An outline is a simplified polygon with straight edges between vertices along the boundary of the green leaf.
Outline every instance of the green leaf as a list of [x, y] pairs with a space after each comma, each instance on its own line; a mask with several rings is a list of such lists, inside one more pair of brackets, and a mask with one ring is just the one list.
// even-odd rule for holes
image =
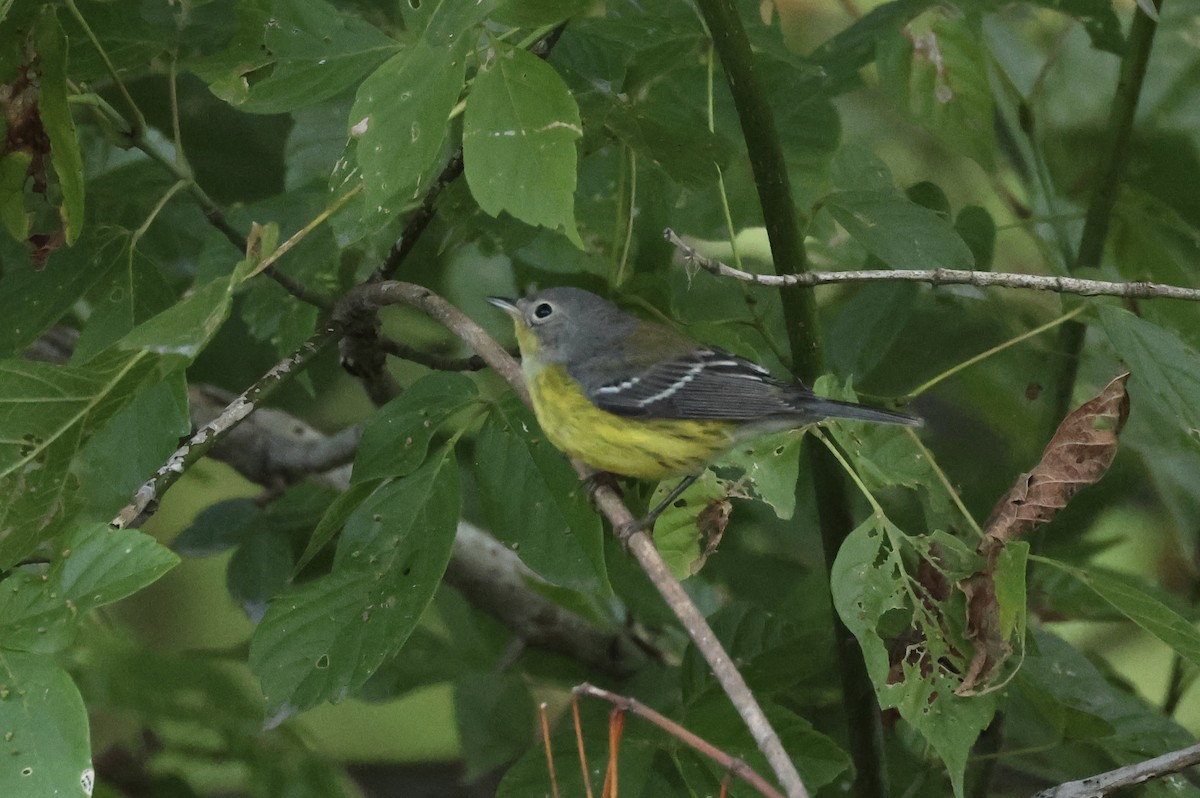
[[40, 88], [38, 104], [42, 125], [49, 139], [52, 161], [62, 195], [61, 215], [66, 244], [71, 245], [77, 240], [84, 226], [84, 189], [82, 159], [75, 128], [68, 103], [67, 70], [67, 40], [52, 6], [47, 6], [38, 25], [38, 43], [40, 74]]
[[[979, 733], [989, 725], [998, 706], [995, 692], [968, 697], [954, 694], [967, 667], [962, 654], [966, 649], [956, 630], [945, 625], [953, 619], [949, 607], [934, 608], [914, 598], [927, 593], [906, 570], [915, 555], [938, 569], [951, 585], [979, 568], [979, 558], [968, 551], [961, 542], [943, 533], [926, 539], [908, 538], [888, 520], [873, 517], [853, 531], [844, 541], [831, 570], [831, 591], [838, 614], [859, 642], [881, 708], [894, 709], [930, 743], [946, 765], [956, 796], [962, 798], [966, 760]], [[909, 631], [922, 643], [908, 652], [897, 664], [899, 673], [892, 672], [891, 646], [895, 635]]]
[[[706, 469], [695, 482], [684, 491], [682, 495], [659, 516], [653, 527], [653, 535], [655, 546], [675, 578], [681, 580], [696, 574], [705, 562], [707, 542], [703, 538], [697, 523], [699, 515], [709, 509], [710, 503], [727, 499], [727, 486], [710, 470]], [[659, 483], [651, 495], [649, 506], [656, 507], [675, 486], [678, 480]]]
[[37, 270], [29, 260], [5, 265], [4, 273], [0, 280], [0, 317], [6, 320], [0, 327], [0, 355], [15, 356], [48, 330], [100, 281], [122, 262], [128, 251], [121, 236], [104, 237], [101, 241], [95, 233], [89, 232], [79, 246], [59, 253], [50, 267]]
[[1033, 557], [1035, 561], [1051, 566], [1067, 574], [1092, 589], [1095, 593], [1136, 624], [1163, 642], [1182, 657], [1200, 666], [1200, 633], [1191, 622], [1131, 582], [1097, 571], [1084, 571], [1057, 560], [1041, 557]]
[[387, 477], [402, 476], [415, 470], [424, 460], [431, 440], [437, 429], [458, 412], [477, 401], [477, 391], [473, 382], [462, 374], [450, 372], [437, 372], [422, 378], [410, 386], [404, 393], [381, 408], [365, 426], [357, 451], [351, 481], [355, 484]]
[[799, 472], [800, 449], [805, 436], [802, 430], [789, 430], [784, 432], [756, 437], [739, 445], [718, 461], [717, 466], [730, 465], [741, 469], [747, 477], [744, 487], [749, 493], [770, 505], [778, 518], [788, 521], [794, 513], [796, 484]]
[[463, 139], [465, 173], [470, 190], [483, 211], [495, 217], [504, 211], [529, 224], [562, 230], [577, 247], [584, 248], [575, 223], [574, 204], [577, 156], [575, 140], [583, 136], [578, 107], [565, 84], [551, 66], [525, 51], [499, 44], [493, 62], [477, 76], [466, 104]]
[[864, 285], [857, 289], [830, 324], [828, 334], [823, 337], [831, 367], [836, 375], [860, 380], [884, 360], [900, 335], [911, 316], [921, 289], [915, 283], [891, 282]]
[[379, 487], [380, 479], [354, 482], [342, 493], [337, 496], [322, 515], [313, 531], [304, 551], [295, 566], [295, 572], [299, 573], [333, 538], [343, 527], [350, 515]]
[[0, 157], [0, 222], [16, 241], [25, 241], [29, 233], [30, 217], [25, 211], [24, 190], [32, 157], [29, 153], [22, 151], [12, 151]]
[[1144, 397], [1158, 406], [1165, 418], [1173, 419], [1193, 443], [1200, 442], [1200, 353], [1185, 343], [1174, 332], [1142, 319], [1125, 310], [1108, 305], [1099, 305], [1101, 325], [1118, 354], [1131, 368], [1132, 395], [1135, 402]]
[[[109, 518], [127, 503], [139, 486], [178, 449], [179, 441], [191, 433], [192, 425], [188, 406], [187, 387], [184, 370], [177, 370], [165, 378], [133, 392], [128, 405], [123, 408], [79, 450], [72, 468], [73, 473], [79, 475], [80, 487], [77, 497], [89, 518]], [[104, 479], [95, 479], [97, 474], [104, 474]]]
[[169, 308], [140, 324], [116, 343], [116, 347], [126, 350], [139, 350], [180, 357], [191, 360], [204, 348], [229, 315], [236, 275], [229, 278], [218, 278], [203, 285]]
[[[109, 242], [106, 247], [111, 253], [111, 261], [94, 257], [84, 271], [90, 271], [95, 285], [89, 296], [92, 310], [74, 348], [72, 362], [83, 363], [155, 315], [172, 307], [179, 297], [168, 285], [157, 265], [138, 249], [133, 247], [131, 235], [122, 235]], [[54, 267], [67, 266], [60, 257]], [[59, 300], [65, 303], [71, 292]]]
[[512, 671], [504, 673], [474, 671], [454, 682], [454, 709], [466, 767], [465, 779], [470, 782], [518, 758], [528, 747], [528, 731], [535, 727], [536, 715], [533, 698], [522, 674]]
[[357, 15], [345, 13], [320, 0], [262, 0], [234, 4], [238, 30], [232, 42], [216, 55], [193, 62], [191, 68], [210, 84], [212, 93], [243, 111], [262, 114], [282, 113], [317, 104], [344, 92], [400, 48], [400, 44]]
[[408, 201], [423, 194], [440, 165], [449, 128], [448, 119], [463, 87], [466, 59], [471, 43], [468, 37], [463, 37], [453, 44], [433, 46], [422, 42], [392, 57], [367, 78], [359, 88], [349, 119], [350, 135], [358, 138], [356, 155], [365, 189], [365, 202], [368, 207], [393, 206], [398, 200]]
[[703, 119], [688, 113], [680, 107], [649, 107], [643, 104], [628, 104], [613, 96], [607, 104], [603, 119], [606, 126], [623, 142], [638, 154], [658, 166], [677, 183], [694, 188], [715, 184], [719, 174], [718, 170], [726, 167], [733, 152], [733, 146], [726, 140], [708, 130]]
[[42, 577], [20, 571], [0, 583], [0, 648], [46, 653], [61, 650], [70, 642], [84, 614], [95, 608], [118, 601], [155, 581], [180, 561], [176, 555], [150, 537], [135, 530], [112, 531], [106, 523], [79, 525], [63, 542], [61, 549], [55, 552], [48, 572]]
[[95, 778], [90, 755], [90, 736], [87, 712], [77, 687], [67, 673], [54, 663], [53, 658], [42, 655], [0, 651], [0, 729], [4, 730], [0, 749], [4, 756], [4, 766], [0, 768], [0, 794], [11, 796], [91, 796]]
[[880, 40], [877, 58], [881, 86], [906, 114], [939, 137], [953, 150], [969, 156], [985, 168], [991, 168], [995, 148], [994, 105], [988, 78], [988, 57], [976, 32], [961, 14], [935, 10]]
[[477, 443], [475, 473], [480, 500], [490, 533], [514, 549], [525, 564], [553, 583], [579, 588], [608, 590], [600, 520], [588, 501], [587, 494], [565, 457], [546, 440], [532, 414], [511, 391], [498, 399], [482, 428]]
[[0, 410], [0, 568], [7, 567], [33, 550], [47, 526], [67, 511], [66, 494], [73, 490], [68, 484], [68, 465], [78, 448], [131, 400], [139, 386], [159, 373], [159, 359], [142, 352], [131, 353], [111, 351], [83, 367], [58, 366], [19, 360], [0, 361], [0, 395], [6, 399]]
[[935, 212], [915, 204], [894, 191], [863, 190], [844, 190], [831, 193], [824, 199], [824, 206], [835, 220], [860, 244], [881, 261], [893, 268], [970, 268], [975, 264], [972, 252], [951, 225]]
[[241, 541], [263, 510], [250, 498], [237, 498], [216, 503], [204, 508], [191, 524], [172, 541], [171, 549], [183, 557], [203, 557], [218, 554], [231, 548]]
[[436, 590], [449, 559], [459, 515], [461, 499], [458, 471], [451, 449], [443, 449], [412, 474], [383, 486], [348, 519], [330, 574], [285, 592], [270, 605], [251, 642], [250, 666], [261, 681], [269, 715], [274, 723], [326, 700], [341, 701], [357, 688], [403, 645]]
[[975, 268], [981, 270], [990, 270], [995, 250], [996, 226], [991, 214], [982, 206], [970, 205], [962, 208], [955, 220], [954, 228], [970, 249], [974, 258]]

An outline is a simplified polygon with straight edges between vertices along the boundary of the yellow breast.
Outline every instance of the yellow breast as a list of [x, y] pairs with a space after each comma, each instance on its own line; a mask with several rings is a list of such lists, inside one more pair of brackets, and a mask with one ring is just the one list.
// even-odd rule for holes
[[614, 415], [594, 406], [561, 366], [547, 366], [525, 372], [536, 416], [546, 436], [554, 446], [595, 468], [626, 476], [655, 480], [697, 472], [732, 446], [735, 441], [732, 433], [736, 425], [729, 422], [630, 418]]

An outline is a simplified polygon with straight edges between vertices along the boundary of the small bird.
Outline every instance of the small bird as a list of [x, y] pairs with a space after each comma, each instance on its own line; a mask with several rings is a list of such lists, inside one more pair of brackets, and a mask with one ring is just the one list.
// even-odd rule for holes
[[[624, 312], [610, 301], [580, 288], [560, 287], [539, 291], [517, 300], [489, 296], [488, 301], [513, 317], [525, 378], [538, 422], [552, 445], [598, 470], [649, 480], [688, 476], [659, 507], [666, 507], [707, 466], [738, 443], [764, 433], [796, 428], [830, 418], [919, 426], [922, 422], [912, 416], [819, 397], [800, 382], [790, 384], [774, 379], [765, 368], [740, 356], [700, 343], [664, 325], [644, 321]], [[656, 509], [646, 518], [651, 521], [662, 510]]]

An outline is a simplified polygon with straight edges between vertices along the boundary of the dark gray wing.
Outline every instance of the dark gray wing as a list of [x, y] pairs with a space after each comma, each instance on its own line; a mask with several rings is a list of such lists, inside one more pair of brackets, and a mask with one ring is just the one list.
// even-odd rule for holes
[[796, 408], [789, 400], [787, 386], [772, 378], [766, 369], [748, 360], [715, 348], [699, 348], [677, 357], [654, 365], [624, 379], [588, 385], [589, 380], [583, 380], [589, 397], [596, 407], [621, 416], [684, 419], [758, 420], [766, 415], [795, 414]]

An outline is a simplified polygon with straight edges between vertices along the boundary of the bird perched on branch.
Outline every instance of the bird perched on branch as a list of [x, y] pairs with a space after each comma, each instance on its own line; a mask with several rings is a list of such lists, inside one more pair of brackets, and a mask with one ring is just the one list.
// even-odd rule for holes
[[919, 426], [920, 420], [908, 415], [820, 397], [803, 384], [778, 381], [761, 365], [720, 349], [700, 343], [664, 325], [644, 321], [622, 311], [614, 303], [580, 288], [560, 287], [543, 290], [517, 300], [489, 296], [488, 301], [508, 313], [514, 321], [524, 375], [539, 424], [553, 446], [602, 471], [654, 481], [682, 475], [687, 478], [644, 520], [650, 522], [693, 481], [700, 471], [738, 443], [764, 433], [796, 428], [830, 418]]

